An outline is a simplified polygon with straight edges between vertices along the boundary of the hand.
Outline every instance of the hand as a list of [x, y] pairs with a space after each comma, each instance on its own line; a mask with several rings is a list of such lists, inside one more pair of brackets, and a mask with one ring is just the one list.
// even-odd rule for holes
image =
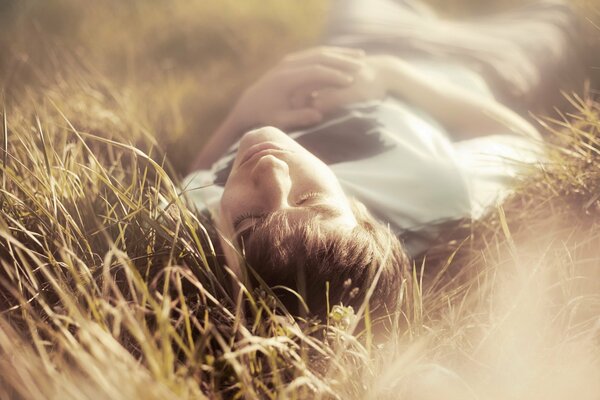
[[354, 83], [345, 87], [334, 87], [324, 88], [315, 91], [311, 94], [312, 100], [311, 105], [323, 115], [327, 114], [339, 109], [344, 106], [349, 104], [363, 101], [380, 99], [384, 98], [387, 92], [387, 83], [385, 77], [383, 64], [379, 57], [370, 57], [360, 60], [360, 68], [354, 73]]
[[354, 83], [356, 72], [362, 68], [361, 60], [365, 54], [361, 50], [333, 47], [319, 47], [292, 54], [286, 57], [275, 67], [269, 71], [254, 84], [245, 91], [230, 114], [236, 125], [241, 132], [260, 126], [271, 125], [283, 130], [309, 126], [319, 122], [323, 117], [322, 112], [303, 100], [317, 89], [325, 87], [342, 89]]

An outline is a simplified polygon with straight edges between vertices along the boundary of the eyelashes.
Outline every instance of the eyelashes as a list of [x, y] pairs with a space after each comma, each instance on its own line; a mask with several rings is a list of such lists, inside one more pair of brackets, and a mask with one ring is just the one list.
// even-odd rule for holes
[[248, 219], [252, 219], [259, 218], [263, 215], [259, 214], [255, 214], [250, 212], [245, 212], [236, 217], [233, 223], [235, 229], [237, 230], [239, 226], [243, 222]]
[[321, 193], [319, 192], [310, 192], [303, 194], [298, 200], [295, 204], [300, 205], [307, 201], [311, 199], [317, 198], [321, 196]]
[[[245, 212], [235, 218], [233, 222], [234, 229], [238, 230], [239, 226], [247, 219], [259, 219], [267, 215], [263, 213]], [[301, 205], [306, 202], [311, 200], [322, 196], [322, 193], [318, 192], [306, 192], [296, 201], [296, 205]]]

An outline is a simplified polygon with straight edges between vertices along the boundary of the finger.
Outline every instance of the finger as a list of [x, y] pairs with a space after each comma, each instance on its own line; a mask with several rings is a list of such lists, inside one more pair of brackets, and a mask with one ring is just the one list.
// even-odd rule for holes
[[367, 54], [366, 53], [363, 49], [357, 48], [346, 47], [336, 46], [321, 46], [320, 48], [324, 50], [329, 51], [335, 52], [348, 55], [348, 56], [359, 57], [363, 57]]
[[288, 102], [290, 109], [297, 109], [304, 108], [309, 105], [311, 100], [310, 96], [310, 92], [302, 89], [294, 91], [289, 98]]
[[311, 65], [294, 68], [285, 71], [282, 81], [288, 90], [296, 90], [312, 86], [317, 87], [329, 86], [344, 87], [354, 83], [354, 77], [346, 73], [333, 68], [321, 65]]
[[299, 52], [293, 53], [285, 57], [285, 59], [292, 59], [301, 58], [316, 54], [325, 53], [335, 53], [344, 55], [349, 57], [358, 58], [363, 58], [366, 54], [364, 50], [356, 48], [345, 47], [335, 46], [320, 46], [316, 47], [313, 47]]
[[302, 87], [301, 87], [294, 91], [289, 98], [289, 106], [293, 109], [297, 109], [311, 107], [314, 96], [321, 87], [313, 85], [307, 85]]
[[319, 64], [343, 71], [352, 73], [363, 67], [364, 61], [362, 57], [358, 57], [347, 53], [328, 51], [325, 52], [314, 52], [306, 54], [294, 56], [285, 60], [285, 65], [289, 67], [308, 65], [314, 65]]
[[321, 113], [313, 108], [301, 108], [303, 109], [292, 110], [280, 113], [279, 115], [275, 117], [273, 122], [282, 129], [299, 128], [313, 125], [321, 121], [323, 117]]

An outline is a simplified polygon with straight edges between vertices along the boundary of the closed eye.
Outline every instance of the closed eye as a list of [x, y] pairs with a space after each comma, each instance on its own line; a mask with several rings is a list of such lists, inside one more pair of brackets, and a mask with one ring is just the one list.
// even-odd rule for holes
[[255, 214], [247, 213], [239, 216], [234, 223], [234, 226], [236, 241], [242, 245], [247, 242], [249, 237], [257, 225], [264, 221], [268, 216], [268, 214]]
[[[248, 212], [242, 214], [235, 218], [233, 224], [235, 233], [236, 231], [236, 236], [240, 237], [248, 234], [253, 228], [258, 223], [262, 222], [267, 217], [268, 213], [258, 213]], [[319, 192], [306, 192], [301, 196], [296, 203], [297, 206], [307, 203], [314, 199], [319, 199], [323, 197], [323, 193]]]
[[313, 199], [322, 197], [323, 196], [322, 193], [318, 192], [309, 192], [304, 194], [303, 194], [296, 203], [297, 205], [301, 205], [306, 202]]
[[246, 229], [249, 227], [243, 227], [243, 225], [246, 225], [246, 222], [255, 222], [259, 220], [264, 218], [265, 214], [244, 213], [240, 215], [234, 220], [233, 226], [235, 231], [239, 231], [242, 227], [242, 229]]

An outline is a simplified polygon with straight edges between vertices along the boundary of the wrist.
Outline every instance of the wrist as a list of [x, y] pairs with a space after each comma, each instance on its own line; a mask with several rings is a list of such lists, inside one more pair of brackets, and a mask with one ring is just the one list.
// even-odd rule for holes
[[247, 131], [249, 125], [248, 118], [243, 115], [238, 111], [238, 107], [236, 105], [230, 112], [219, 126], [216, 132], [215, 131], [215, 136], [219, 136], [224, 139], [230, 140], [232, 141], [240, 137], [243, 133]]
[[240, 122], [235, 115], [230, 113], [213, 133], [197, 155], [191, 165], [190, 172], [198, 169], [209, 169], [227, 149], [230, 146], [245, 132], [241, 127]]
[[241, 95], [238, 100], [234, 105], [223, 124], [227, 129], [228, 133], [231, 133], [234, 137], [236, 139], [240, 137], [245, 133], [253, 129], [266, 125], [263, 118], [260, 114], [260, 108], [256, 105], [262, 105], [261, 96], [255, 88], [256, 86], [256, 82], [255, 84], [247, 88]]
[[393, 81], [392, 77], [393, 75], [392, 71], [394, 67], [393, 68], [394, 57], [389, 56], [385, 55], [376, 55], [372, 56], [369, 56], [368, 61], [369, 66], [374, 70], [377, 82], [387, 96], [392, 89], [391, 85]]
[[408, 85], [407, 84], [408, 75], [407, 65], [404, 61], [397, 57], [386, 55], [373, 56], [372, 65], [376, 69], [381, 85], [385, 88], [386, 94], [393, 94], [402, 97]]

